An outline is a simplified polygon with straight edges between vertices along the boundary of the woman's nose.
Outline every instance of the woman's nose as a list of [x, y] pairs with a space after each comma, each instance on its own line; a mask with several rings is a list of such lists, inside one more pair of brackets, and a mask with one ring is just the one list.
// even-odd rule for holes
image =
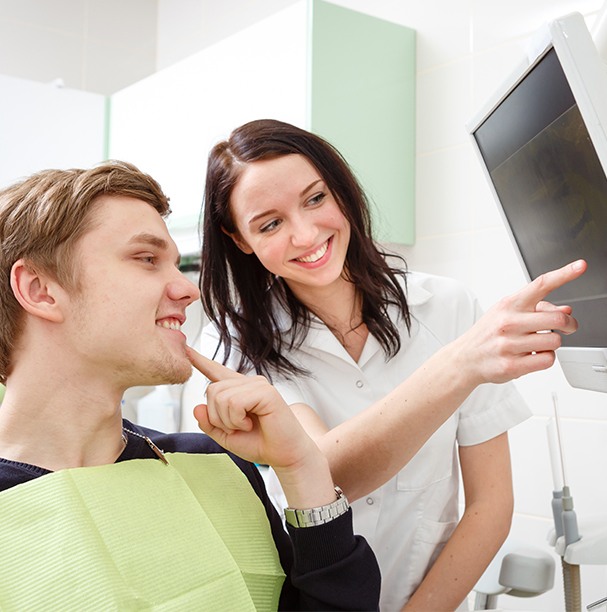
[[314, 246], [315, 243], [319, 234], [318, 229], [314, 223], [306, 222], [300, 220], [294, 222], [291, 231], [291, 241], [294, 247], [305, 248], [310, 246]]

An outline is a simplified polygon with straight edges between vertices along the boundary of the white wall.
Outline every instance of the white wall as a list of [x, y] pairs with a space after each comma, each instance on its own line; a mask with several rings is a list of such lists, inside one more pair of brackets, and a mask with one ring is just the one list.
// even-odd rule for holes
[[0, 75], [0, 184], [2, 188], [43, 168], [90, 167], [105, 159], [106, 113], [106, 98], [102, 95], [4, 75]]
[[8, 75], [47, 83], [60, 79], [66, 87], [108, 95], [156, 71], [156, 50], [157, 0], [0, 0], [0, 74]]
[[158, 0], [158, 25], [157, 68], [162, 69], [202, 49], [211, 45], [277, 11], [297, 1], [298, 0], [257, 0], [253, 2], [244, 0], [172, 0]]
[[[525, 280], [467, 136], [465, 124], [524, 58], [531, 36], [547, 20], [576, 10], [583, 13], [590, 28], [603, 0], [482, 0], [421, 0], [404, 2], [397, 0], [332, 0], [338, 4], [412, 27], [417, 30], [417, 229], [417, 245], [403, 249], [411, 268], [460, 278], [476, 292], [485, 308], [522, 286]], [[531, 407], [534, 417], [511, 432], [516, 502], [516, 513], [511, 534], [515, 539], [549, 550], [546, 536], [551, 525], [550, 504], [552, 484], [545, 425], [552, 412], [551, 392], [558, 394], [568, 476], [580, 522], [591, 515], [605, 513], [607, 490], [599, 484], [607, 472], [607, 454], [604, 447], [607, 436], [607, 395], [569, 388], [557, 364], [551, 371], [528, 376], [516, 383]], [[560, 565], [557, 564], [555, 589], [531, 600], [501, 595], [497, 601], [503, 609], [564, 611]], [[607, 576], [604, 566], [583, 566], [582, 571], [583, 606], [607, 594]], [[179, 28], [176, 16], [165, 20], [174, 0], [159, 0], [161, 14], [159, 39], [171, 38], [170, 29]], [[203, 11], [204, 0], [188, 3]], [[271, 3], [258, 1], [255, 5], [266, 6]], [[180, 46], [196, 43], [180, 40]], [[216, 17], [225, 25], [225, 15]], [[169, 52], [164, 46], [158, 52]]]

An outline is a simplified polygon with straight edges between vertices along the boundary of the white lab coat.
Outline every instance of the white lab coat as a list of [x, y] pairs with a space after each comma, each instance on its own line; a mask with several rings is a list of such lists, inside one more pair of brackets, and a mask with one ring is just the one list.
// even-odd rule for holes
[[[415, 590], [457, 525], [458, 519], [459, 466], [456, 445], [474, 445], [493, 438], [529, 417], [531, 413], [512, 384], [480, 386], [428, 441], [411, 461], [391, 480], [365, 498], [353, 503], [355, 531], [365, 536], [377, 555], [382, 575], [381, 610], [390, 612], [399, 609]], [[288, 403], [304, 403], [312, 406], [330, 428], [352, 417], [391, 391], [441, 347], [465, 332], [481, 314], [477, 301], [460, 283], [451, 279], [417, 273], [407, 273], [407, 297], [412, 317], [410, 337], [403, 322], [399, 323], [403, 348], [388, 363], [378, 341], [370, 334], [358, 363], [354, 362], [332, 333], [317, 320], [301, 347], [289, 355], [290, 359], [314, 374], [310, 377], [299, 376], [296, 380], [273, 378], [274, 383]], [[208, 325], [201, 336], [203, 353], [212, 355], [217, 345], [217, 333]], [[282, 312], [285, 330], [290, 326], [286, 313]]]

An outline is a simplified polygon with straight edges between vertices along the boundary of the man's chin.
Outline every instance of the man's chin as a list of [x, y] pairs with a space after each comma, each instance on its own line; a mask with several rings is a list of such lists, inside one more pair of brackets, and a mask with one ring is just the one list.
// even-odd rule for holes
[[175, 361], [169, 363], [165, 363], [160, 365], [156, 364], [146, 372], [142, 379], [133, 386], [150, 386], [165, 385], [182, 384], [188, 381], [192, 375], [192, 366], [188, 360], [180, 360], [179, 362]]
[[187, 382], [191, 378], [192, 374], [192, 369], [191, 364], [189, 368], [184, 368], [184, 370], [176, 376], [174, 380], [166, 384], [182, 384]]
[[188, 360], [185, 364], [175, 365], [171, 372], [167, 372], [167, 378], [164, 382], [158, 384], [182, 384], [186, 382], [191, 378], [192, 374], [192, 367]]

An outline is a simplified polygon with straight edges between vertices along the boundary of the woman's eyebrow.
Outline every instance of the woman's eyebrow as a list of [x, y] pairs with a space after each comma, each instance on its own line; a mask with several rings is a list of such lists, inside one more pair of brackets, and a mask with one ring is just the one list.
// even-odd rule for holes
[[323, 182], [323, 178], [319, 178], [308, 185], [300, 194], [300, 196], [303, 196], [316, 186], [318, 183]]
[[[264, 217], [272, 214], [276, 214], [277, 210], [275, 209], [269, 209], [255, 215], [247, 221], [249, 225], [255, 222]], [[319, 183], [323, 182], [323, 178], [320, 178], [315, 180], [307, 186], [300, 192], [299, 196], [302, 197], [306, 195], [310, 191]]]
[[253, 216], [248, 222], [249, 225], [266, 216], [277, 213], [277, 209], [271, 209], [264, 211]]

